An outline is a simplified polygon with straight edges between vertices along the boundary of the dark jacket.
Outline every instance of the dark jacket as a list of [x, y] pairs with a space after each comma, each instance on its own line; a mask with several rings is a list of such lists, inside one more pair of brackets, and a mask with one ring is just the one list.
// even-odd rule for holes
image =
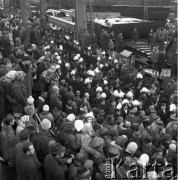
[[20, 38], [22, 43], [25, 47], [31, 45], [32, 43], [32, 30], [28, 28], [26, 28], [22, 30], [20, 34]]
[[50, 132], [46, 131], [47, 130], [40, 129], [39, 135], [37, 136], [36, 143], [37, 148], [36, 150], [37, 156], [40, 162], [43, 163], [45, 156], [49, 153], [48, 146], [49, 141], [52, 139]]
[[26, 75], [23, 81], [24, 86], [25, 85], [27, 92], [28, 97], [32, 95], [32, 70], [29, 66], [25, 66], [20, 62], [13, 68], [17, 71], [23, 71]]
[[167, 122], [166, 123], [167, 119], [167, 111], [165, 109], [165, 114], [162, 109], [159, 109], [157, 112], [158, 115], [164, 123], [165, 126]]
[[5, 116], [7, 111], [6, 108], [6, 99], [5, 90], [4, 86], [2, 82], [0, 82], [0, 120]]
[[65, 177], [65, 173], [64, 169], [63, 164], [59, 162], [50, 154], [48, 154], [45, 158], [44, 163], [44, 167], [43, 167], [44, 169], [46, 180], [63, 180], [67, 179]]
[[61, 137], [63, 140], [63, 144], [66, 148], [66, 152], [67, 150], [71, 153], [74, 153], [74, 155], [76, 151], [80, 150], [81, 146], [81, 142], [78, 142], [77, 138], [76, 138], [75, 134], [69, 131], [65, 131], [62, 135], [62, 137]]
[[15, 156], [14, 152], [15, 148], [15, 143], [16, 143], [15, 139], [15, 135], [13, 131], [12, 127], [9, 127], [5, 125], [3, 125], [0, 137], [0, 144], [1, 150], [0, 148], [1, 155], [5, 161], [8, 161], [8, 164], [13, 167], [15, 162], [14, 160]]
[[39, 29], [37, 28], [33, 28], [32, 33], [32, 43], [38, 45], [39, 45], [41, 40], [41, 34]]
[[39, 176], [38, 175], [38, 167], [36, 162], [35, 162], [33, 157], [25, 155], [26, 154], [22, 154], [17, 157], [16, 163], [16, 167], [17, 179], [20, 180], [40, 180]]
[[49, 99], [50, 110], [52, 111], [55, 107], [56, 108], [60, 110], [62, 107], [62, 102], [60, 101], [59, 100], [56, 94], [55, 93], [51, 93]]
[[24, 109], [24, 108], [27, 104], [27, 94], [26, 87], [22, 83], [18, 81], [14, 81], [11, 85], [10, 89], [10, 93], [13, 100], [14, 99], [16, 103], [13, 103], [12, 105], [12, 109], [14, 113], [23, 113]]

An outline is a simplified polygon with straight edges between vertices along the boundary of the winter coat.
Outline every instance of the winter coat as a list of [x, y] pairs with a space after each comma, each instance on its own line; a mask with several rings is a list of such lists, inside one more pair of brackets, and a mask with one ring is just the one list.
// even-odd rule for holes
[[81, 141], [79, 141], [75, 135], [75, 133], [69, 131], [65, 131], [62, 136], [63, 141], [63, 145], [66, 147], [66, 151], [70, 152], [71, 153], [76, 154], [76, 152], [80, 150], [81, 146]]
[[22, 30], [20, 34], [20, 38], [23, 45], [26, 47], [32, 44], [32, 30], [28, 28], [26, 28]]
[[134, 123], [139, 123], [139, 121], [138, 117], [134, 116], [136, 115], [130, 116], [132, 115], [127, 115], [125, 119], [125, 121], [129, 121], [131, 124], [132, 125]]
[[166, 109], [164, 114], [164, 111], [161, 109], [160, 108], [157, 112], [158, 115], [164, 123], [165, 126], [168, 116], [167, 118], [167, 113]]
[[73, 178], [77, 173], [77, 171], [78, 167], [82, 166], [82, 163], [78, 162], [79, 161], [74, 161], [70, 166], [67, 172], [67, 180], [73, 180]]
[[41, 40], [41, 36], [40, 31], [38, 28], [33, 28], [32, 33], [32, 44], [34, 44], [38, 46]]
[[54, 123], [54, 119], [53, 115], [49, 112], [44, 112], [46, 111], [42, 112], [39, 114], [39, 116], [41, 120], [46, 119], [50, 120], [53, 125]]
[[52, 138], [50, 132], [46, 131], [47, 130], [40, 129], [40, 131], [37, 137], [36, 142], [37, 149], [36, 150], [37, 156], [40, 162], [43, 163], [45, 156], [49, 153], [48, 144], [49, 142]]
[[5, 90], [4, 86], [2, 82], [0, 82], [0, 120], [5, 116], [7, 112], [6, 105], [6, 97]]
[[48, 66], [47, 64], [43, 62], [41, 63], [37, 66], [37, 73], [36, 71], [37, 75], [37, 79], [39, 80], [40, 76], [43, 72], [49, 68], [49, 64]]
[[5, 161], [8, 161], [8, 164], [12, 167], [14, 167], [15, 163], [14, 159], [15, 155], [14, 153], [16, 140], [15, 137], [15, 135], [13, 131], [12, 127], [9, 127], [5, 125], [3, 125], [0, 137], [0, 144], [1, 150], [0, 148], [1, 155]]
[[18, 142], [15, 147], [15, 156], [16, 158], [20, 155], [23, 155], [23, 146], [25, 142], [28, 142], [25, 140]]
[[27, 104], [27, 92], [26, 88], [24, 84], [18, 81], [14, 81], [11, 85], [10, 90], [10, 94], [13, 100], [14, 98], [15, 102], [16, 103], [10, 104], [12, 105], [12, 109], [14, 113], [23, 113], [24, 109], [24, 108]]
[[143, 124], [142, 122], [139, 126], [138, 131], [139, 131], [141, 135], [142, 141], [147, 137], [151, 137], [151, 135], [150, 131], [144, 128]]
[[17, 71], [23, 71], [26, 75], [24, 78], [23, 83], [26, 88], [28, 97], [32, 95], [32, 71], [31, 67], [27, 66], [25, 66], [21, 63], [23, 62], [20, 62], [13, 68]]
[[33, 157], [25, 155], [26, 154], [22, 154], [17, 157], [16, 163], [16, 167], [17, 179], [20, 180], [40, 180], [40, 177], [38, 175], [38, 166]]
[[34, 104], [36, 109], [38, 109], [38, 112], [41, 112], [42, 108], [45, 103], [45, 99], [41, 98], [43, 97], [38, 97], [38, 98], [35, 102]]
[[20, 59], [19, 58], [18, 56], [17, 58], [17, 54], [16, 56], [15, 52], [9, 56], [9, 60], [10, 59], [12, 64], [18, 63]]
[[64, 97], [67, 103], [68, 100], [72, 100], [72, 102], [75, 96], [73, 92], [71, 91], [72, 92], [67, 91], [65, 95], [64, 96]]
[[144, 144], [143, 143], [142, 150], [142, 154], [148, 154], [150, 158], [151, 158], [151, 157], [156, 151], [156, 149], [154, 145], [148, 146], [150, 145]]
[[49, 154], [45, 157], [44, 164], [43, 169], [44, 169], [46, 180], [63, 180], [67, 179], [65, 177], [65, 173], [64, 169], [63, 164], [59, 162], [50, 154]]
[[53, 109], [56, 108], [59, 110], [61, 110], [62, 106], [62, 103], [59, 99], [55, 93], [51, 93], [49, 97], [49, 99], [50, 111], [52, 112]]

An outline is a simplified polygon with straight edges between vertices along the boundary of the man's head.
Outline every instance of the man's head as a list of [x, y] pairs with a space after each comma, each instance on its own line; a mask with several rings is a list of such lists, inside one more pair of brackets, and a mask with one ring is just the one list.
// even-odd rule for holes
[[52, 92], [58, 94], [59, 94], [59, 90], [58, 86], [53, 86], [52, 88]]
[[22, 56], [22, 63], [25, 65], [29, 65], [31, 62], [30, 58], [27, 54], [24, 54], [23, 58]]
[[60, 158], [64, 157], [65, 151], [65, 147], [60, 144], [60, 143], [55, 142], [50, 145], [49, 146], [49, 150], [50, 154], [51, 154], [56, 157], [59, 158]]
[[7, 126], [14, 125], [14, 119], [13, 115], [9, 114], [4, 118], [3, 123]]
[[23, 146], [23, 150], [24, 154], [29, 155], [29, 156], [34, 154], [35, 152], [35, 150], [33, 144], [30, 142], [28, 141], [24, 143]]
[[4, 66], [9, 69], [13, 68], [12, 67], [12, 65], [10, 59], [6, 58], [4, 58], [3, 61]]
[[32, 22], [29, 20], [27, 20], [26, 24], [27, 28], [32, 28]]

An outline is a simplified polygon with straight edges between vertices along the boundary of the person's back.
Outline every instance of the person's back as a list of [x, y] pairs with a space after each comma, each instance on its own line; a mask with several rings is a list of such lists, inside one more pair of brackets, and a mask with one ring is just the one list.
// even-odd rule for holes
[[23, 154], [20, 154], [16, 159], [16, 169], [17, 179], [20, 180], [38, 180], [40, 179], [37, 172], [38, 172], [38, 168], [42, 167], [36, 158], [34, 148], [32, 143], [30, 142], [25, 142], [23, 146]]
[[34, 161], [29, 157], [23, 154], [22, 154], [18, 156], [16, 162], [16, 167], [17, 179], [20, 180], [36, 180], [40, 179], [34, 176], [37, 176], [37, 169], [34, 167], [36, 166]]
[[43, 166], [45, 174], [46, 180], [65, 180], [65, 174], [64, 170], [62, 166], [62, 164], [61, 164], [50, 154], [48, 154], [45, 158], [44, 162], [44, 166]]

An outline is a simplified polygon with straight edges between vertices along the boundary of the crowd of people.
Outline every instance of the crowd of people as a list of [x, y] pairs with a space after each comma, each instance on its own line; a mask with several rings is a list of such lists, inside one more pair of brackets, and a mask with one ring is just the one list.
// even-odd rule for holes
[[46, 29], [42, 29], [38, 20], [34, 18], [27, 21], [25, 27], [21, 27], [21, 21], [17, 15], [12, 18], [3, 19], [0, 27], [2, 32], [0, 40], [1, 55], [0, 60], [0, 120], [1, 124], [0, 137], [0, 180], [94, 180], [115, 179], [121, 180], [128, 179], [141, 179], [156, 180], [175, 179], [177, 174], [177, 129], [178, 125], [177, 96], [177, 78], [172, 77], [165, 90], [155, 77], [147, 77], [142, 66], [139, 66], [138, 71], [135, 75], [128, 74], [123, 70], [119, 53], [114, 51], [108, 52], [94, 46], [84, 47], [74, 37], [72, 33], [60, 27], [55, 27], [48, 24]]

